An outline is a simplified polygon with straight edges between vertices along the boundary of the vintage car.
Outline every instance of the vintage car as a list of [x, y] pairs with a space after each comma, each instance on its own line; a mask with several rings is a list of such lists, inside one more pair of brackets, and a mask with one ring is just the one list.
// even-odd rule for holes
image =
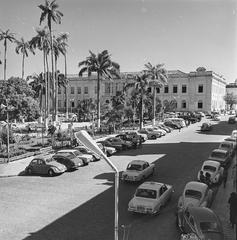
[[152, 129], [156, 131], [159, 131], [161, 134], [161, 136], [165, 136], [167, 132], [163, 129], [157, 125], [158, 126], [153, 126]]
[[58, 153], [60, 154], [56, 154], [52, 156], [53, 160], [54, 160], [66, 166], [67, 170], [73, 170], [78, 168], [84, 164], [82, 159], [79, 158], [69, 153]]
[[213, 197], [213, 193], [211, 189], [204, 183], [193, 181], [187, 183], [184, 189], [182, 196], [181, 195], [178, 201], [178, 210], [181, 208], [185, 208], [190, 205], [193, 206], [210, 207]]
[[229, 153], [231, 157], [232, 155], [233, 157], [234, 153], [235, 148], [233, 143], [224, 141], [225, 142], [221, 142], [218, 148], [220, 149], [227, 150]]
[[58, 154], [63, 153], [69, 153], [74, 156], [80, 158], [82, 160], [83, 160], [84, 165], [88, 165], [90, 161], [91, 163], [93, 160], [93, 159], [92, 155], [86, 154], [84, 154], [79, 151], [75, 149], [62, 149], [64, 150], [60, 150], [57, 152]]
[[201, 131], [211, 131], [212, 129], [212, 124], [208, 122], [204, 122], [201, 126]]
[[128, 205], [128, 211], [133, 212], [148, 214], [155, 214], [159, 213], [162, 207], [166, 205], [166, 204], [171, 198], [173, 191], [174, 193], [173, 186], [167, 184], [156, 182], [145, 182], [142, 184], [137, 188], [133, 198], [130, 201]]
[[233, 138], [237, 138], [237, 130], [233, 130], [231, 134], [232, 139]]
[[121, 179], [125, 181], [132, 181], [134, 182], [141, 181], [153, 174], [154, 174], [155, 170], [155, 166], [154, 164], [150, 164], [146, 161], [140, 160], [132, 160], [128, 165], [126, 171], [122, 172], [122, 174]]
[[100, 157], [92, 152], [92, 151], [87, 148], [83, 146], [78, 146], [74, 148], [79, 151], [83, 154], [92, 155], [93, 159], [93, 161], [97, 161], [100, 160]]
[[134, 147], [133, 146], [132, 142], [123, 140], [119, 138], [113, 137], [108, 137], [110, 138], [106, 138], [105, 140], [111, 143], [112, 146], [116, 148], [117, 145], [118, 147], [118, 145], [122, 147], [122, 150], [130, 149]]
[[156, 132], [151, 129], [145, 128], [141, 128], [143, 129], [138, 130], [138, 133], [146, 134], [148, 139], [155, 139], [161, 137], [161, 136], [160, 132]]
[[57, 174], [64, 173], [67, 169], [65, 165], [59, 163], [48, 156], [45, 156], [41, 157], [37, 157], [32, 160], [29, 165], [25, 168], [25, 172], [30, 175], [31, 174], [39, 174], [53, 176]]
[[122, 140], [131, 142], [134, 148], [135, 148], [139, 145], [141, 141], [140, 142], [140, 137], [137, 136], [137, 138], [135, 135], [125, 134], [127, 133], [123, 133], [119, 134], [114, 137], [119, 138]]
[[177, 222], [178, 226], [182, 232], [187, 233], [193, 233], [197, 235], [197, 239], [204, 240], [224, 240], [224, 235], [222, 226], [220, 220], [216, 214], [210, 209], [205, 207], [188, 207], [184, 209], [180, 209], [177, 215]]
[[229, 138], [223, 139], [227, 142], [232, 142], [233, 144], [234, 149], [237, 149], [237, 138], [227, 137]]
[[[223, 168], [219, 162], [215, 161], [207, 160], [208, 161], [204, 161], [202, 167], [201, 166], [201, 171], [203, 171], [204, 177], [207, 172], [210, 174], [210, 179], [211, 183], [219, 183], [222, 179], [224, 169]], [[198, 173], [198, 177], [197, 177], [200, 182], [200, 170]]]
[[232, 157], [231, 156], [227, 150], [219, 149], [214, 149], [208, 158], [208, 160], [211, 160], [220, 162], [222, 167], [229, 167], [229, 166], [231, 162]]

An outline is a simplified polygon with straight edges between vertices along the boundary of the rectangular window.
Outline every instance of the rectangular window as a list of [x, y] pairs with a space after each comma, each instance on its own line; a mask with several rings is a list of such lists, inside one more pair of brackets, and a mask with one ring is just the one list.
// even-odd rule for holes
[[177, 93], [178, 91], [178, 87], [179, 86], [175, 85], [173, 87], [173, 93]]
[[169, 88], [170, 87], [166, 86], [164, 88], [164, 93], [168, 93], [169, 92]]
[[110, 93], [110, 83], [105, 83], [105, 93], [108, 94]]
[[186, 85], [182, 85], [182, 93], [186, 93], [187, 91], [187, 86]]
[[74, 94], [74, 87], [71, 87], [71, 94]]
[[71, 101], [71, 107], [74, 108], [75, 106], [75, 102], [73, 101]]
[[88, 94], [88, 87], [84, 87], [84, 93], [87, 94]]
[[58, 107], [61, 108], [61, 100], [58, 100]]
[[203, 108], [203, 104], [200, 100], [198, 103], [198, 109], [202, 109]]
[[77, 93], [80, 94], [81, 94], [81, 87], [77, 87]]
[[160, 88], [156, 88], [156, 93], [160, 93]]
[[182, 101], [182, 108], [185, 109], [186, 109], [186, 101]]
[[203, 85], [199, 85], [198, 88], [198, 93], [203, 93]]
[[61, 94], [61, 87], [58, 87], [58, 94]]

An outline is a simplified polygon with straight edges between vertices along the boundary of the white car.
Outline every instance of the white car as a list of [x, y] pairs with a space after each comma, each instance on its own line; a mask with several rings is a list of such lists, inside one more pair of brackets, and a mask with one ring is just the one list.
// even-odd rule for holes
[[184, 209], [189, 206], [198, 207], [208, 207], [210, 206], [212, 202], [213, 194], [212, 190], [204, 183], [193, 181], [189, 182], [188, 182], [185, 187], [183, 193], [180, 197], [178, 201], [178, 210], [180, 209]]
[[84, 165], [88, 165], [90, 161], [91, 163], [93, 160], [93, 156], [89, 154], [84, 154], [77, 150], [73, 149], [62, 149], [64, 150], [60, 150], [56, 153], [68, 153], [72, 154], [72, 155], [77, 157], [83, 160]]
[[115, 148], [113, 147], [104, 146], [102, 143], [97, 142], [97, 144], [102, 151], [109, 157], [116, 153], [117, 152]]
[[83, 154], [85, 154], [92, 155], [93, 159], [93, 161], [97, 161], [100, 160], [100, 157], [92, 152], [92, 151], [85, 147], [80, 145], [80, 146], [75, 147], [75, 149], [79, 151]]
[[173, 186], [167, 184], [156, 182], [145, 182], [142, 184], [137, 188], [133, 198], [130, 201], [128, 205], [128, 211], [133, 212], [148, 214], [155, 214], [159, 213], [162, 207], [166, 205], [166, 204], [171, 198], [173, 191], [174, 193]]
[[182, 127], [186, 127], [186, 124], [184, 119], [180, 118], [168, 118], [167, 120], [171, 121], [171, 122], [180, 124]]
[[236, 148], [237, 150], [237, 139], [235, 138], [229, 137], [225, 139], [223, 139], [227, 142], [232, 142], [235, 150]]
[[148, 162], [141, 160], [132, 160], [128, 165], [126, 171], [123, 172], [122, 175], [121, 179], [124, 181], [132, 181], [134, 182], [141, 181], [153, 174], [154, 174], [155, 170], [155, 165], [153, 164], [149, 164]]
[[231, 142], [227, 142], [225, 141], [221, 143], [220, 144], [218, 148], [220, 149], [227, 150], [231, 156], [235, 153], [234, 152], [235, 148], [233, 143]]
[[155, 130], [156, 130], [160, 131], [161, 135], [161, 136], [165, 136], [167, 132], [163, 129], [162, 129], [158, 126], [154, 126], [156, 127], [151, 127]]
[[[201, 171], [203, 171], [204, 177], [207, 172], [210, 174], [210, 179], [211, 183], [217, 183], [221, 181], [223, 174], [224, 169], [219, 162], [215, 161], [207, 160], [206, 162], [205, 160], [201, 168]], [[197, 177], [200, 182], [200, 170], [198, 173], [198, 177]]]

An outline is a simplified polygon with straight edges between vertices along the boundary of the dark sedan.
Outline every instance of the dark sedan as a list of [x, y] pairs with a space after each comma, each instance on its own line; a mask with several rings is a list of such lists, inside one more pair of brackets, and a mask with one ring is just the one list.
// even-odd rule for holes
[[52, 156], [53, 159], [59, 163], [60, 163], [66, 166], [67, 170], [73, 170], [79, 168], [79, 167], [84, 165], [83, 160], [77, 157], [76, 157], [69, 153], [59, 153], [61, 154], [56, 154]]
[[223, 167], [229, 167], [232, 159], [231, 154], [230, 155], [229, 151], [221, 149], [214, 149], [208, 159], [208, 160], [212, 160], [215, 161], [220, 162], [222, 168]]
[[208, 240], [224, 240], [224, 236], [222, 226], [220, 221], [216, 214], [210, 209], [209, 208], [201, 207], [187, 207], [186, 209], [182, 209], [178, 212], [177, 221], [179, 227], [182, 232], [187, 234], [192, 233], [196, 235], [197, 239]]

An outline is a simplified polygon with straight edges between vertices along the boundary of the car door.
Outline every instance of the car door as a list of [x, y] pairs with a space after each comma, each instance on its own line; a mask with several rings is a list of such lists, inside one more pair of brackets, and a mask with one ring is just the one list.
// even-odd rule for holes
[[30, 167], [33, 173], [37, 173], [38, 171], [38, 159], [34, 159], [34, 161], [33, 159], [30, 165]]
[[168, 196], [168, 189], [166, 185], [164, 184], [163, 184], [160, 189], [160, 193], [159, 191], [160, 197], [160, 202], [161, 206], [164, 206], [167, 200]]
[[46, 174], [48, 171], [48, 167], [45, 161], [41, 159], [38, 159], [38, 169], [40, 174]]
[[143, 175], [146, 177], [150, 176], [149, 175], [149, 170], [148, 166], [150, 166], [146, 164], [148, 163], [144, 163], [143, 166]]

